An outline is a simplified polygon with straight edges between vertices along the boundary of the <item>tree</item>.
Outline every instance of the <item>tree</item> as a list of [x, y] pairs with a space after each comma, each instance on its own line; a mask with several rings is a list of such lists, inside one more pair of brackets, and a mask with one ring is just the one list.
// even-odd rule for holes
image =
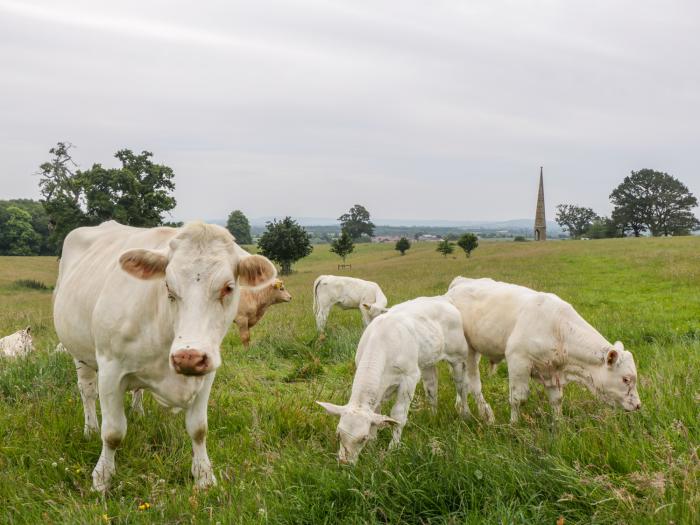
[[247, 218], [243, 212], [239, 210], [234, 210], [229, 214], [226, 227], [235, 238], [238, 244], [252, 244], [252, 240], [250, 224]]
[[403, 256], [408, 249], [410, 249], [411, 245], [410, 241], [405, 237], [401, 237], [396, 243], [395, 248], [395, 250], [400, 251], [401, 255]]
[[375, 226], [370, 220], [370, 214], [364, 206], [357, 204], [350, 208], [348, 213], [341, 215], [338, 219], [341, 223], [341, 229], [347, 231], [351, 238], [355, 241], [359, 240], [364, 235], [371, 237], [373, 234]]
[[611, 201], [615, 207], [612, 214], [613, 220], [626, 232], [631, 232], [637, 237], [643, 232], [649, 230], [653, 236], [666, 235], [686, 235], [700, 225], [692, 210], [698, 203], [697, 199], [682, 182], [668, 174], [650, 169], [642, 169], [626, 177], [610, 194]]
[[607, 217], [599, 217], [594, 220], [589, 228], [585, 231], [585, 236], [594, 239], [609, 238], [622, 237], [623, 233], [621, 229], [615, 221]]
[[313, 249], [310, 242], [310, 235], [294, 220], [288, 216], [280, 221], [274, 220], [266, 224], [266, 230], [261, 236], [258, 242], [259, 253], [278, 263], [281, 267], [281, 272], [284, 276], [292, 272], [292, 264], [302, 258], [309, 255]]
[[33, 229], [40, 237], [40, 242], [34, 248], [33, 255], [50, 255], [55, 253], [55, 247], [49, 240], [50, 231], [49, 226], [49, 218], [41, 202], [29, 199], [11, 199], [13, 200], [0, 201], [0, 230], [2, 230], [4, 224], [8, 217], [7, 209], [13, 206], [21, 209], [29, 213], [31, 217], [31, 225]]
[[30, 213], [16, 206], [9, 206], [0, 212], [0, 255], [33, 255], [39, 253], [40, 246], [42, 241], [41, 237], [34, 229], [32, 225], [32, 217]]
[[469, 258], [472, 251], [478, 247], [478, 237], [473, 233], [464, 233], [458, 240], [457, 245], [464, 250], [467, 258]]
[[145, 151], [138, 155], [127, 149], [119, 150], [114, 156], [122, 163], [120, 168], [105, 168], [100, 164], [95, 164], [87, 171], [79, 171], [70, 154], [72, 144], [60, 141], [56, 147], [50, 149], [51, 160], [41, 165], [39, 183], [43, 204], [49, 217], [52, 231], [50, 240], [60, 248], [65, 237], [71, 230], [79, 226], [92, 225], [108, 220], [116, 220], [124, 224], [135, 226], [150, 227], [162, 224], [164, 214], [175, 207], [176, 202], [170, 193], [174, 190], [173, 169], [151, 161], [152, 153]]
[[566, 204], [561, 204], [556, 207], [556, 221], [563, 229], [569, 233], [570, 237], [575, 238], [580, 237], [591, 225], [598, 216], [591, 208], [581, 207], [576, 205]]
[[346, 230], [342, 230], [341, 235], [337, 238], [331, 243], [330, 252], [336, 254], [341, 257], [344, 265], [347, 256], [354, 251], [354, 244], [352, 239]]
[[443, 239], [445, 240], [440, 241], [437, 245], [436, 251], [440, 252], [444, 257], [454, 252], [454, 244], [447, 239]]

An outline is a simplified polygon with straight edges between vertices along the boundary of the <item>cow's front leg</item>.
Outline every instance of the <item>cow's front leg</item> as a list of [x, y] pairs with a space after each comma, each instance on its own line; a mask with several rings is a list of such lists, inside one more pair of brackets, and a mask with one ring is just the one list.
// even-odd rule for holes
[[143, 399], [143, 394], [144, 392], [142, 388], [138, 388], [132, 392], [132, 401], [131, 408], [134, 413], [140, 416], [144, 416]]
[[100, 364], [98, 378], [98, 386], [101, 405], [102, 417], [101, 435], [103, 444], [100, 457], [92, 473], [94, 490], [103, 493], [108, 490], [115, 470], [115, 464], [114, 459], [116, 450], [125, 436], [127, 428], [127, 423], [124, 411], [124, 401], [125, 389], [122, 383], [119, 370], [114, 367]]
[[428, 403], [433, 414], [437, 412], [438, 379], [437, 371], [435, 366], [431, 366], [422, 369], [421, 372], [424, 389]]
[[250, 332], [248, 323], [247, 319], [238, 322], [239, 333], [241, 340], [245, 350], [249, 350], [250, 346]]
[[529, 381], [531, 373], [531, 364], [526, 360], [513, 357], [507, 355], [507, 362], [509, 374], [509, 396], [511, 408], [511, 423], [518, 422], [520, 414], [520, 406], [527, 398], [529, 394]]
[[99, 430], [99, 425], [96, 413], [96, 401], [98, 393], [97, 386], [97, 371], [80, 360], [74, 359], [78, 380], [78, 385], [84, 411], [84, 437], [90, 437], [93, 433], [96, 434]]
[[195, 482], [196, 488], [207, 488], [217, 484], [208, 455], [206, 447], [206, 438], [208, 429], [207, 416], [207, 406], [212, 384], [215, 376], [214, 371], [205, 377], [202, 388], [196, 397], [192, 405], [187, 409], [186, 416], [186, 425], [187, 431], [192, 440], [193, 454], [192, 472]]
[[562, 415], [562, 406], [563, 390], [563, 386], [559, 385], [560, 386], [555, 385], [553, 386], [546, 386], [545, 388], [551, 405], [553, 410], [554, 417], [559, 419]]
[[403, 428], [406, 424], [410, 407], [415, 391], [415, 389], [420, 378], [420, 373], [418, 370], [415, 374], [404, 378], [398, 388], [396, 402], [392, 408], [390, 416], [399, 423], [393, 427], [392, 434], [392, 439], [389, 445], [389, 449], [395, 448], [399, 445]]

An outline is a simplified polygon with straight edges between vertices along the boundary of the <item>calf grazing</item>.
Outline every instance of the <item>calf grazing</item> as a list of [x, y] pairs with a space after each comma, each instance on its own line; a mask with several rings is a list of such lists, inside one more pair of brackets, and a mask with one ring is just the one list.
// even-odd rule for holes
[[248, 349], [250, 342], [250, 329], [257, 324], [271, 305], [290, 302], [292, 297], [285, 287], [283, 281], [278, 279], [272, 284], [267, 287], [257, 291], [247, 290], [242, 291], [237, 315], [234, 321], [238, 327], [241, 339], [245, 348]]
[[485, 355], [493, 364], [505, 359], [508, 365], [511, 412], [511, 423], [519, 419], [519, 407], [528, 397], [530, 376], [544, 385], [555, 414], [560, 415], [564, 386], [570, 382], [578, 382], [586, 386], [593, 394], [614, 406], [619, 406], [629, 411], [639, 410], [641, 404], [637, 389], [637, 373], [634, 359], [631, 353], [625, 350], [621, 342], [611, 344], [576, 312], [572, 306], [553, 294], [537, 292], [524, 287], [485, 279], [470, 279], [459, 277], [452, 282], [446, 295], [459, 310], [470, 351]]
[[33, 341], [31, 334], [31, 327], [27, 326], [24, 330], [20, 330], [12, 334], [2, 338], [0, 338], [0, 355], [7, 357], [21, 357], [26, 355], [34, 350]]
[[[478, 372], [478, 354], [469, 354], [462, 328], [462, 321], [458, 310], [444, 297], [422, 297], [394, 306], [368, 326], [360, 340], [356, 356], [356, 370], [350, 400], [343, 406], [317, 401], [330, 414], [340, 416], [337, 432], [340, 441], [339, 460], [344, 463], [354, 463], [365, 444], [376, 435], [377, 429], [393, 424], [392, 448], [399, 443], [417, 383], [422, 377], [427, 399], [434, 411], [437, 405], [437, 362], [444, 360], [450, 364], [457, 391], [456, 406], [461, 415], [468, 415], [467, 393], [475, 395], [481, 416], [491, 421], [493, 414], [481, 395]], [[389, 417], [379, 414], [380, 404], [396, 391], [396, 401]]]
[[105, 492], [115, 471], [115, 452], [125, 436], [127, 424], [124, 412], [125, 390], [149, 389], [160, 404], [186, 410], [185, 423], [193, 445], [192, 473], [197, 487], [208, 487], [216, 482], [206, 449], [207, 404], [215, 373], [221, 362], [220, 344], [236, 314], [242, 287], [266, 286], [277, 275], [274, 266], [264, 257], [249, 254], [236, 245], [232, 236], [222, 227], [200, 223], [189, 224], [181, 228], [162, 228], [145, 229], [124, 226], [112, 221], [99, 226], [74, 229], [65, 239], [54, 296], [54, 322], [58, 338], [74, 358], [85, 415], [85, 434], [98, 430], [95, 403], [99, 391], [102, 413], [102, 452], [92, 475], [94, 490]]
[[373, 282], [355, 278], [329, 275], [322, 275], [315, 280], [313, 288], [313, 306], [318, 332], [323, 333], [331, 308], [336, 304], [343, 309], [350, 309], [359, 308], [362, 316], [364, 326], [368, 325], [374, 318], [386, 311], [387, 299], [378, 284]]

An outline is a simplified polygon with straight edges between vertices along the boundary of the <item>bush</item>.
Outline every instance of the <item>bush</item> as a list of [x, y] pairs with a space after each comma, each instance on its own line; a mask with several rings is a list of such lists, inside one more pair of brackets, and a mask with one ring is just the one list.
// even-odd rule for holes
[[14, 280], [14, 284], [19, 287], [40, 290], [49, 290], [52, 289], [42, 282], [37, 280], [28, 279]]

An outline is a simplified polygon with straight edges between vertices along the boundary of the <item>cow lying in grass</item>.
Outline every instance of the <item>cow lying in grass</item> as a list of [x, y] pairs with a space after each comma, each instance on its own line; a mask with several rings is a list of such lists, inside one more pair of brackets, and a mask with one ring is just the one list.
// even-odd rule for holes
[[[593, 394], [614, 406], [619, 406], [629, 411], [639, 410], [641, 404], [637, 389], [637, 373], [634, 359], [631, 353], [625, 350], [621, 342], [611, 344], [576, 312], [572, 306], [553, 294], [539, 292], [520, 286], [484, 279], [470, 279], [458, 277], [451, 283], [447, 295], [460, 312], [470, 352], [485, 355], [493, 364], [505, 359], [508, 365], [511, 412], [511, 423], [519, 419], [519, 407], [528, 397], [530, 376], [544, 385], [555, 414], [560, 414], [564, 386], [570, 382], [578, 382], [586, 386]], [[481, 387], [476, 381], [474, 388]]]
[[9, 357], [21, 357], [28, 354], [34, 350], [33, 341], [31, 334], [31, 327], [27, 326], [24, 330], [20, 330], [12, 334], [2, 338], [0, 338], [0, 356]]
[[270, 306], [291, 301], [292, 297], [285, 287], [283, 281], [278, 279], [272, 284], [267, 287], [257, 291], [245, 289], [241, 291], [241, 296], [237, 315], [234, 321], [238, 328], [243, 345], [248, 350], [250, 342], [250, 328], [257, 324]]
[[[339, 460], [344, 463], [354, 463], [365, 444], [376, 435], [377, 429], [393, 424], [392, 448], [399, 443], [417, 383], [422, 377], [427, 399], [434, 411], [437, 404], [437, 363], [444, 360], [450, 364], [457, 391], [456, 408], [464, 416], [469, 414], [467, 395], [470, 391], [475, 396], [481, 417], [493, 421], [493, 413], [481, 394], [478, 371], [478, 354], [469, 355], [459, 312], [445, 297], [422, 297], [396, 305], [369, 325], [360, 339], [356, 356], [356, 370], [350, 400], [343, 406], [318, 402], [330, 414], [340, 416], [337, 432], [340, 441]], [[380, 414], [381, 403], [396, 391], [396, 401], [391, 411], [391, 417]]]
[[327, 275], [321, 275], [315, 280], [313, 288], [313, 306], [318, 332], [323, 334], [329, 313], [334, 304], [344, 309], [360, 309], [364, 325], [366, 326], [376, 317], [386, 311], [387, 299], [378, 284], [373, 282], [350, 277]]

